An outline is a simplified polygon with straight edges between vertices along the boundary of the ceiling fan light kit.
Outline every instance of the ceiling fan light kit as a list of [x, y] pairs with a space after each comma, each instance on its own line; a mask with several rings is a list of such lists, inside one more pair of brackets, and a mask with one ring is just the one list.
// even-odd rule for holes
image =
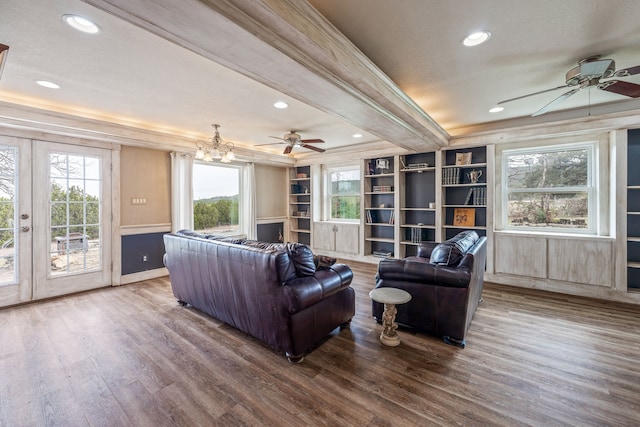
[[535, 117], [545, 113], [582, 89], [594, 87], [601, 90], [633, 98], [640, 97], [640, 84], [616, 80], [600, 81], [604, 79], [612, 77], [620, 78], [640, 74], [640, 65], [639, 65], [615, 71], [615, 61], [611, 59], [600, 59], [600, 55], [596, 55], [581, 60], [576, 67], [569, 70], [565, 76], [565, 85], [513, 98], [499, 102], [498, 105], [518, 100], [563, 88], [572, 88], [571, 90], [559, 96], [531, 115]]
[[290, 132], [281, 137], [270, 136], [270, 138], [281, 140], [282, 142], [267, 144], [261, 144], [257, 146], [261, 146], [279, 144], [287, 144], [283, 152], [283, 155], [289, 155], [292, 151], [294, 147], [301, 147], [309, 149], [321, 153], [327, 151], [323, 149], [309, 144], [324, 143], [324, 140], [320, 139], [302, 139], [300, 135], [294, 130], [291, 130]]

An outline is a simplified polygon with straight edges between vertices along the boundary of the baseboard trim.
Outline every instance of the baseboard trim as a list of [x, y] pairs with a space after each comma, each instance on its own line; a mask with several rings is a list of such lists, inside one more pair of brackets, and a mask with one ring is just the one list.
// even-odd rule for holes
[[169, 275], [169, 273], [167, 269], [163, 267], [158, 269], [148, 270], [140, 272], [123, 275], [121, 277], [120, 284], [122, 285], [141, 281], [163, 277]]

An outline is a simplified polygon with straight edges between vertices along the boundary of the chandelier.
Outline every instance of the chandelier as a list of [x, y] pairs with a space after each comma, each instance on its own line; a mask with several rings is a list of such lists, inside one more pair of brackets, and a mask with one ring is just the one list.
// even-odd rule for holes
[[196, 142], [197, 151], [196, 149], [195, 159], [210, 162], [214, 160], [220, 160], [221, 163], [229, 163], [236, 158], [233, 152], [234, 144], [230, 142], [225, 142], [220, 136], [218, 129], [221, 125], [213, 124], [215, 134], [210, 141], [197, 140]]

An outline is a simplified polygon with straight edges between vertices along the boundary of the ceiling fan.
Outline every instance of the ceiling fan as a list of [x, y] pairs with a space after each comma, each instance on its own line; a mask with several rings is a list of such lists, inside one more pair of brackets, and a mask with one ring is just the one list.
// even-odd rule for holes
[[566, 84], [561, 86], [505, 100], [498, 103], [499, 105], [559, 89], [572, 87], [572, 89], [556, 98], [534, 113], [532, 116], [538, 116], [545, 113], [582, 89], [586, 88], [597, 87], [598, 89], [634, 98], [640, 97], [640, 85], [619, 80], [610, 80], [602, 81], [601, 79], [612, 77], [626, 77], [640, 73], [640, 65], [639, 65], [615, 71], [615, 61], [611, 59], [600, 59], [600, 55], [596, 55], [580, 60], [577, 66], [569, 70], [566, 74]]
[[287, 144], [287, 147], [285, 147], [283, 154], [287, 155], [290, 154], [294, 147], [298, 146], [316, 151], [321, 153], [327, 151], [323, 149], [309, 144], [320, 143], [324, 143], [323, 139], [301, 139], [301, 135], [297, 134], [295, 130], [291, 130], [290, 132], [281, 137], [269, 136], [272, 138], [278, 139], [282, 141], [277, 143], [267, 144], [259, 144], [262, 145]]

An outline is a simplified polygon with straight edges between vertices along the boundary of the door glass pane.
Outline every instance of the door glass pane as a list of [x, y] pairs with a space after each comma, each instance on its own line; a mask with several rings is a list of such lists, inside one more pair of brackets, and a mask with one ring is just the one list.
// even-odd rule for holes
[[77, 155], [67, 155], [59, 153], [50, 153], [50, 166], [50, 224], [51, 260], [50, 275], [57, 277], [62, 275], [101, 270], [102, 245], [100, 225], [101, 198], [100, 189], [100, 158]]
[[0, 286], [9, 285], [14, 284], [18, 282], [17, 271], [17, 244], [15, 240], [17, 233], [17, 226], [18, 222], [16, 217], [17, 207], [17, 199], [15, 190], [17, 186], [17, 171], [15, 166], [17, 157], [17, 149], [13, 147], [0, 147]]

